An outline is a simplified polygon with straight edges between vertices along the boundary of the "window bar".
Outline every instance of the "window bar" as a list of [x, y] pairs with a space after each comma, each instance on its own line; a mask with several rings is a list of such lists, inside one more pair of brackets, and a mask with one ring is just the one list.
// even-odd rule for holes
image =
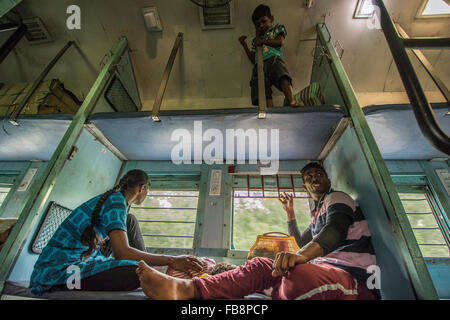
[[264, 183], [264, 175], [261, 175], [262, 189], [262, 197], [265, 198], [265, 194]]
[[407, 215], [411, 214], [412, 215], [425, 215], [432, 214], [432, 212], [406, 212]]
[[162, 209], [171, 210], [169, 209], [178, 210], [197, 210], [197, 208], [182, 208], [166, 207], [132, 207], [130, 208], [137, 209]]
[[166, 237], [183, 238], [194, 238], [194, 236], [178, 235], [173, 235], [157, 234], [143, 234], [143, 236], [152, 237]]
[[138, 220], [138, 222], [156, 223], [188, 223], [192, 224], [196, 222], [194, 221], [174, 221], [176, 220], [172, 221], [160, 220]]
[[296, 197], [295, 186], [293, 178], [293, 177], [292, 173], [290, 176], [292, 188], [293, 190], [294, 198]]
[[277, 189], [278, 197], [280, 197], [280, 193], [279, 180], [278, 174], [276, 175], [276, 179]]
[[440, 228], [438, 227], [412, 227], [412, 229], [417, 230], [440, 230]]
[[[449, 225], [445, 222], [447, 221], [442, 221], [439, 213], [434, 213], [433, 214], [437, 223], [441, 230], [441, 233], [448, 247], [450, 248], [450, 244]], [[433, 198], [430, 190], [427, 187], [427, 192], [425, 195], [426, 198], [429, 206], [432, 210], [432, 212], [434, 207], [439, 212], [439, 208], [438, 204], [433, 201]]]
[[[275, 174], [276, 182], [276, 188], [278, 196], [266, 196], [265, 183], [264, 176], [261, 176], [261, 179], [262, 187], [256, 187], [254, 188], [250, 187], [250, 175], [247, 175], [247, 196], [237, 195], [233, 192], [233, 198], [244, 198], [267, 199], [277, 199], [280, 197], [282, 189], [283, 190], [288, 190], [294, 193], [293, 197], [295, 198], [304, 199], [310, 198], [310, 196], [296, 196], [296, 193], [293, 175], [291, 175], [293, 174], [289, 175], [291, 180], [291, 187], [289, 188], [282, 188], [280, 187], [279, 176]], [[262, 196], [251, 196], [249, 192], [253, 190], [254, 191], [262, 191]]]
[[152, 194], [147, 194], [147, 197], [160, 197], [181, 198], [196, 198], [199, 196], [197, 195], [168, 195]]

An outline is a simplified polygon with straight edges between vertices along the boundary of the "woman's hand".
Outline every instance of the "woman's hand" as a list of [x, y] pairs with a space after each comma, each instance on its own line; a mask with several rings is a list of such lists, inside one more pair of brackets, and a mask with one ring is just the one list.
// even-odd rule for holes
[[174, 256], [176, 257], [171, 257], [172, 262], [169, 265], [170, 268], [180, 271], [185, 272], [191, 275], [195, 272], [199, 272], [203, 271], [206, 266], [207, 265], [196, 258], [197, 257], [191, 256]]
[[285, 252], [281, 252], [277, 253], [276, 257], [273, 263], [273, 267], [272, 276], [276, 277], [279, 276], [285, 276], [288, 271], [292, 268], [299, 264], [302, 264], [307, 262], [307, 260], [303, 255], [295, 253]]

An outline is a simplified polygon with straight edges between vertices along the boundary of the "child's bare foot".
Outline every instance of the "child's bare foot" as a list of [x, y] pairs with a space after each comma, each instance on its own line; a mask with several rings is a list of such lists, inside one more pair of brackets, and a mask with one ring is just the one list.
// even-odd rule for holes
[[304, 106], [304, 104], [300, 102], [292, 101], [289, 105], [289, 106], [294, 107], [299, 107]]
[[180, 279], [169, 276], [150, 268], [145, 262], [141, 260], [137, 269], [136, 272], [139, 277], [141, 286], [145, 294], [150, 298], [157, 300], [186, 300], [195, 298], [195, 289], [192, 280]]

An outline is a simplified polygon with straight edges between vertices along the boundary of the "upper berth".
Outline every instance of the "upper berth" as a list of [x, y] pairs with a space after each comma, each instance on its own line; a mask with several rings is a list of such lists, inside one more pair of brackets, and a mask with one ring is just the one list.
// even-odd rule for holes
[[[270, 108], [265, 119], [258, 119], [256, 109], [199, 110], [161, 111], [159, 115], [161, 122], [153, 122], [150, 112], [116, 113], [99, 113], [92, 115], [89, 119], [128, 160], [171, 160], [172, 149], [183, 140], [178, 135], [172, 139], [172, 135], [176, 132], [183, 136], [183, 139], [190, 139], [191, 153], [190, 159], [194, 159], [195, 137], [203, 140], [202, 151], [213, 141], [207, 141], [204, 135], [208, 129], [217, 129], [209, 132], [216, 138], [223, 139], [223, 148], [226, 144], [227, 130], [233, 130], [236, 134], [240, 128], [239, 140], [242, 135], [253, 132], [257, 135], [258, 143], [250, 143], [247, 137], [245, 144], [245, 159], [235, 158], [235, 160], [254, 160], [251, 155], [258, 151], [258, 145], [264, 137], [259, 131], [267, 128], [267, 155], [271, 155], [272, 149], [271, 137], [278, 129], [279, 139], [279, 160], [317, 159], [345, 113], [342, 107], [331, 105], [294, 108], [290, 107]], [[226, 157], [225, 149], [222, 156]]]
[[34, 160], [49, 161], [73, 119], [74, 115], [58, 113], [59, 114], [33, 115], [21, 115], [17, 120], [19, 126], [14, 126], [5, 117], [0, 117], [0, 122], [1, 126], [0, 133], [0, 161], [25, 161]]
[[[435, 148], [423, 135], [417, 122], [411, 105], [405, 104], [397, 105], [376, 105], [362, 108], [370, 128], [378, 145], [382, 155], [385, 160], [429, 160], [439, 158], [448, 158], [448, 156]], [[449, 107], [447, 103], [431, 104], [437, 119], [443, 131], [450, 135], [450, 115], [448, 115]]]

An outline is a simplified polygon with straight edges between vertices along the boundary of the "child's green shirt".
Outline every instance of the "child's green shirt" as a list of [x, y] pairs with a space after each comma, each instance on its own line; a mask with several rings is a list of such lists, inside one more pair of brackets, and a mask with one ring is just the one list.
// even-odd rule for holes
[[[276, 24], [276, 25], [269, 29], [262, 37], [263, 40], [272, 40], [276, 38], [282, 33], [285, 38], [287, 34], [286, 28], [282, 25]], [[263, 45], [263, 60], [267, 60], [271, 57], [276, 56], [282, 57], [282, 48], [281, 46], [277, 48], [265, 45]], [[255, 43], [256, 37], [252, 39], [252, 47], [251, 51], [256, 54], [255, 55], [255, 65], [257, 64], [257, 60], [256, 49]]]

